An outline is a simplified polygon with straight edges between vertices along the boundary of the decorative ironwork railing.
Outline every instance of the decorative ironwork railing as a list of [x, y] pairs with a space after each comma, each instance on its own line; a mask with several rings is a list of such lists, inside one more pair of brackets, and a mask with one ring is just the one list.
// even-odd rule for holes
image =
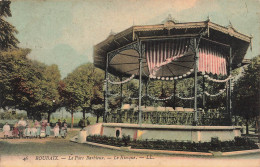
[[[156, 111], [151, 112], [143, 112], [142, 117], [142, 123], [147, 124], [152, 124], [171, 125], [193, 125], [194, 117], [194, 113], [192, 112], [178, 111]], [[202, 111], [198, 111], [198, 121], [197, 125], [206, 126], [226, 126], [231, 125], [231, 123], [227, 113], [220, 112], [216, 111], [210, 111], [206, 112]], [[138, 123], [138, 112], [133, 110], [129, 110], [127, 111], [111, 113], [108, 116], [108, 122], [119, 123]]]

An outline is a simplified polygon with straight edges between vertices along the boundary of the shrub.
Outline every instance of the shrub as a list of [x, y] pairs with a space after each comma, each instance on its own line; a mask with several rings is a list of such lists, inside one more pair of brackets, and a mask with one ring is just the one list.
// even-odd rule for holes
[[96, 135], [91, 135], [87, 137], [87, 141], [105, 144], [116, 146], [131, 146], [132, 148], [147, 149], [167, 150], [182, 151], [206, 152], [213, 151], [220, 151], [225, 152], [242, 150], [257, 149], [258, 147], [255, 143], [247, 138], [237, 137], [232, 141], [226, 141], [222, 142], [217, 138], [212, 138], [211, 142], [198, 143], [192, 142], [194, 143], [188, 142], [181, 142], [165, 140], [138, 140], [132, 141], [130, 140], [130, 136], [125, 136], [124, 134], [122, 138], [111, 137]]
[[123, 135], [122, 138], [122, 140], [124, 144], [124, 146], [128, 146], [128, 145], [130, 142], [130, 135], [126, 136], [127, 135]]

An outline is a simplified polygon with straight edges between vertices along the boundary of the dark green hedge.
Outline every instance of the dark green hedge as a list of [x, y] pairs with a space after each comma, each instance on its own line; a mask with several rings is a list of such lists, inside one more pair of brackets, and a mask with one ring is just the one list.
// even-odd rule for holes
[[87, 141], [104, 144], [121, 147], [122, 146], [131, 146], [131, 148], [146, 149], [163, 150], [184, 151], [201, 152], [218, 151], [225, 152], [234, 151], [245, 150], [258, 149], [258, 147], [253, 141], [248, 139], [248, 138], [237, 137], [232, 141], [226, 141], [222, 142], [216, 138], [212, 138], [211, 142], [197, 143], [193, 142], [181, 142], [165, 140], [138, 140], [132, 141], [130, 140], [130, 136], [124, 136], [121, 138], [112, 137], [96, 135], [92, 135], [94, 136], [89, 136], [87, 137]]

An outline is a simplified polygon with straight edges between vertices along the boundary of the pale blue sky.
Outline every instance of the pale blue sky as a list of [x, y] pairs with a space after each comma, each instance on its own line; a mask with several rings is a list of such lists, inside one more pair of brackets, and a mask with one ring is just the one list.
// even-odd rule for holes
[[231, 22], [235, 29], [247, 35], [253, 34], [253, 48], [252, 53], [249, 49], [246, 58], [252, 58], [260, 53], [260, 15], [259, 11], [260, 7], [260, 0], [163, 0], [75, 0], [13, 0], [11, 6], [13, 17], [8, 19], [16, 27], [19, 32], [17, 38], [21, 41], [20, 46], [33, 49], [29, 57], [48, 64], [57, 64], [63, 77], [74, 70], [77, 66], [87, 62], [92, 62], [93, 46], [98, 43], [107, 38], [110, 32], [119, 32], [133, 25], [159, 24], [170, 14], [178, 21], [182, 22], [205, 21], [209, 14], [211, 21], [221, 25], [226, 26]]

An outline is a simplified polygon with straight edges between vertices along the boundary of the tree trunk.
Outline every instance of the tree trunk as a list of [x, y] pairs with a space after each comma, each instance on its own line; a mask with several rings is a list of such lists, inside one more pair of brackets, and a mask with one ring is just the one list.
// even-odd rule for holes
[[30, 111], [27, 111], [27, 118], [29, 119], [33, 119], [32, 116], [32, 115]]
[[260, 126], [259, 128], [260, 124], [260, 116], [257, 116], [257, 132], [258, 136], [257, 134], [258, 138], [258, 143], [260, 143]]
[[248, 123], [248, 119], [246, 119], [246, 133], [248, 136], [249, 132]]
[[259, 127], [258, 120], [258, 116], [256, 116], [255, 125], [255, 134], [258, 134], [259, 129], [258, 131]]
[[48, 123], [50, 123], [50, 117], [51, 113], [52, 112], [48, 111]]
[[100, 122], [99, 121], [99, 116], [97, 114], [97, 118], [96, 123]]
[[85, 119], [85, 109], [83, 109], [83, 119]]
[[74, 118], [73, 112], [71, 112], [71, 130], [73, 128]]

